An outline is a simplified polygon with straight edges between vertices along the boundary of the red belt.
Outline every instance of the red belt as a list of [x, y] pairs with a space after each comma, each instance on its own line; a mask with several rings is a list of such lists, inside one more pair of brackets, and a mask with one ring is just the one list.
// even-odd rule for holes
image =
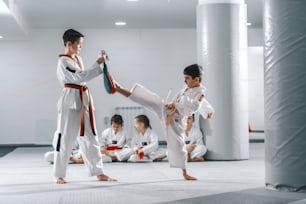
[[[85, 107], [83, 97], [84, 92], [89, 89], [87, 87], [87, 86], [78, 85], [74, 84], [65, 84], [64, 86], [65, 88], [69, 88], [78, 89], [80, 93], [81, 103], [82, 101], [82, 106], [81, 117], [80, 136], [84, 136], [85, 126], [84, 120], [85, 118]], [[96, 135], [95, 131], [94, 122], [93, 111], [92, 106], [92, 102], [90, 94], [89, 97], [89, 112], [91, 128], [94, 135]]]
[[122, 148], [123, 147], [115, 146], [109, 146], [108, 145], [107, 150], [111, 151], [109, 150], [121, 150]]
[[144, 153], [142, 151], [139, 155], [139, 159], [142, 160], [143, 160], [144, 157]]

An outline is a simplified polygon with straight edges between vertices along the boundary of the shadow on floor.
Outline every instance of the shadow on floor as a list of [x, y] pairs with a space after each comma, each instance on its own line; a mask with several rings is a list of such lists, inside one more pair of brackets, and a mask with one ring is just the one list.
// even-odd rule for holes
[[167, 204], [181, 204], [185, 203], [200, 204], [204, 203], [207, 204], [222, 204], [226, 202], [228, 204], [290, 204], [306, 204], [306, 193], [281, 192], [276, 191], [268, 190], [264, 188], [257, 188], [255, 189], [251, 189], [240, 191], [224, 193], [206, 196], [197, 197], [186, 199], [178, 200], [170, 202], [167, 202]]
[[0, 147], [0, 157], [2, 157], [16, 149], [16, 147]]

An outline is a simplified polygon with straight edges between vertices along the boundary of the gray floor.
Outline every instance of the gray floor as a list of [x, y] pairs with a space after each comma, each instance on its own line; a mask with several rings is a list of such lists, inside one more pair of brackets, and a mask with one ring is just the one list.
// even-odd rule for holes
[[2, 157], [9, 153], [10, 152], [11, 152], [16, 148], [14, 147], [10, 147], [0, 146], [0, 157]]
[[188, 167], [190, 174], [199, 178], [199, 181], [183, 181], [180, 170], [169, 168], [168, 162], [152, 163], [141, 163], [137, 164], [125, 163], [109, 163], [104, 165], [107, 174], [117, 178], [119, 182], [97, 182], [94, 177], [87, 177], [86, 170], [83, 165], [79, 165], [73, 164], [69, 165], [67, 178], [69, 183], [65, 185], [58, 185], [53, 183], [52, 172], [52, 166], [45, 162], [42, 155], [51, 148], [46, 147], [34, 148], [18, 148], [0, 159], [0, 204], [21, 204], [25, 203], [34, 204], [54, 204], [59, 203], [63, 204], [106, 203], [128, 203], [132, 204], [143, 203], [230, 203], [237, 204], [284, 203], [297, 204], [306, 203], [306, 193], [281, 193], [264, 189], [264, 143], [252, 143], [250, 146], [250, 159], [242, 161], [189, 163]]

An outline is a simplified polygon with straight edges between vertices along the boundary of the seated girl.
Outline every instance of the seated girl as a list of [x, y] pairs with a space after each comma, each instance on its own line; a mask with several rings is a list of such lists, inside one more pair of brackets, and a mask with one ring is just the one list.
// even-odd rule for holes
[[166, 157], [166, 150], [161, 148], [159, 148], [158, 140], [158, 136], [156, 134], [152, 129], [149, 118], [145, 115], [139, 115], [135, 117], [134, 123], [137, 134], [133, 137], [131, 145], [133, 150], [132, 154], [128, 160], [130, 162], [152, 161], [157, 161], [161, 160]]
[[116, 114], [112, 116], [111, 121], [111, 127], [105, 129], [99, 137], [100, 148], [101, 150], [103, 162], [121, 161], [125, 161], [129, 158], [131, 154], [130, 145], [130, 140], [127, 133], [123, 128], [123, 119], [121, 115]]
[[184, 133], [185, 140], [187, 153], [187, 159], [189, 162], [200, 161], [204, 161], [204, 155], [206, 154], [207, 150], [207, 149], [203, 142], [203, 135], [199, 128], [193, 125], [194, 121], [195, 121], [194, 114], [187, 118], [187, 125], [185, 130]]

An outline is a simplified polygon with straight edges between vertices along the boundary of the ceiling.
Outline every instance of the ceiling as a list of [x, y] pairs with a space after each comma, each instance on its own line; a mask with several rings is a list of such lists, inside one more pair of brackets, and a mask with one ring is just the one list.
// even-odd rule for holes
[[[117, 28], [114, 24], [117, 21], [124, 21], [128, 24], [124, 28], [196, 28], [196, 8], [199, 0], [140, 0], [137, 2], [130, 2], [126, 0], [0, 0], [5, 2], [10, 8], [14, 8], [15, 13], [11, 18], [0, 14], [0, 35], [8, 37], [16, 35], [16, 31], [26, 35], [27, 29], [38, 28], [65, 28], [69, 27], [80, 28]], [[248, 22], [250, 22], [252, 27], [262, 27], [262, 0], [246, 0], [248, 7]], [[15, 28], [17, 26], [21, 27], [19, 30]], [[15, 25], [11, 22], [15, 19]]]

